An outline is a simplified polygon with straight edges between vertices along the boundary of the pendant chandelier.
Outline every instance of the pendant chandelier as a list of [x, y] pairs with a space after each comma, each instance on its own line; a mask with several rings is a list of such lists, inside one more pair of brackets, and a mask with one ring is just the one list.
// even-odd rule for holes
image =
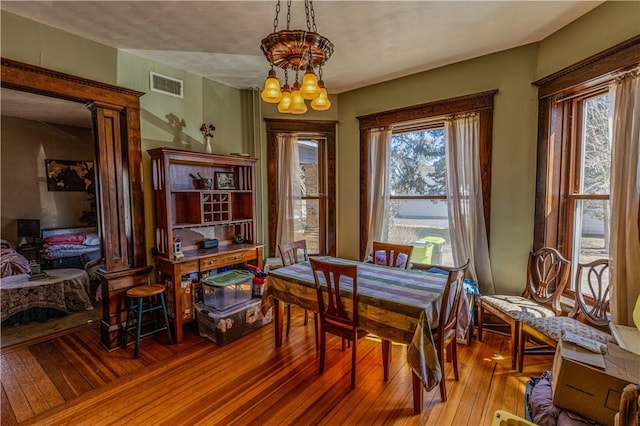
[[[291, 0], [287, 0], [287, 22], [286, 29], [278, 30], [278, 17], [280, 10], [280, 0], [277, 1], [273, 32], [261, 40], [261, 49], [271, 66], [261, 96], [265, 102], [278, 104], [278, 111], [282, 113], [303, 114], [308, 111], [304, 100], [310, 100], [311, 109], [321, 111], [329, 109], [331, 105], [322, 77], [322, 67], [331, 56], [334, 48], [331, 41], [317, 33], [313, 4], [312, 0], [304, 0], [307, 30], [290, 30], [291, 8]], [[284, 69], [284, 86], [278, 81], [274, 66]], [[293, 87], [289, 87], [289, 76], [292, 72], [294, 80]], [[303, 74], [301, 84], [298, 77]]]

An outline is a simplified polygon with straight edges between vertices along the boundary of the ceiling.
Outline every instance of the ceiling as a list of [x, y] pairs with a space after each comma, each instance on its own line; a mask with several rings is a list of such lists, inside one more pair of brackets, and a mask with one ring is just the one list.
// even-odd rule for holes
[[[332, 1], [316, 0], [313, 4], [318, 32], [331, 40], [335, 47], [334, 53], [323, 69], [323, 78], [330, 93], [339, 93], [541, 40], [603, 3], [599, 1]], [[15, 1], [1, 0], [0, 6], [2, 10], [213, 80], [242, 89], [262, 86], [269, 67], [260, 49], [260, 40], [273, 30], [276, 1]], [[291, 29], [305, 28], [303, 1], [293, 1], [291, 9]], [[282, 1], [278, 30], [286, 24], [286, 2]], [[2, 91], [3, 115], [10, 109]]]

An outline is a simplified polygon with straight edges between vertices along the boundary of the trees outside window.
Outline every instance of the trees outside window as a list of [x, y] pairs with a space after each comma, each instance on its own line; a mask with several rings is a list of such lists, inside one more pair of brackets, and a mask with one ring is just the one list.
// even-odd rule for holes
[[413, 262], [430, 264], [453, 265], [446, 200], [446, 168], [444, 127], [441, 122], [421, 130], [400, 131], [393, 133], [391, 138], [389, 175], [390, 179], [390, 210], [388, 214], [388, 241], [394, 243], [414, 245]]
[[389, 242], [394, 242], [414, 245], [413, 262], [435, 263], [452, 265], [447, 207], [445, 142], [444, 121], [446, 116], [463, 113], [478, 112], [480, 122], [479, 153], [486, 232], [489, 236], [490, 208], [492, 128], [494, 96], [498, 90], [483, 92], [358, 117], [360, 128], [360, 258], [364, 259], [369, 235], [369, 215], [367, 197], [370, 192], [370, 179], [377, 171], [369, 169], [368, 133], [373, 129], [387, 127], [392, 129], [389, 165], [390, 206], [387, 218]]
[[[578, 263], [609, 257], [610, 196], [611, 139], [610, 130], [613, 104], [609, 93], [609, 88], [618, 75], [639, 66], [637, 53], [640, 37], [635, 37], [622, 43], [532, 83], [538, 87], [539, 106], [537, 175], [534, 238], [534, 250], [547, 246], [556, 248], [567, 258], [572, 260], [574, 275]], [[575, 288], [575, 274], [566, 292], [573, 298]]]
[[[576, 118], [574, 128], [567, 129], [570, 135], [573, 167], [571, 167], [570, 186], [568, 193], [566, 225], [567, 233], [572, 237], [569, 246], [572, 254], [571, 259], [574, 265], [609, 257], [609, 235], [610, 215], [609, 201], [611, 150], [609, 127], [609, 94], [605, 92], [597, 95], [574, 99], [569, 107]], [[588, 295], [590, 291], [585, 282], [583, 292]], [[576, 281], [571, 279], [572, 290]], [[577, 268], [573, 268], [574, 274]]]

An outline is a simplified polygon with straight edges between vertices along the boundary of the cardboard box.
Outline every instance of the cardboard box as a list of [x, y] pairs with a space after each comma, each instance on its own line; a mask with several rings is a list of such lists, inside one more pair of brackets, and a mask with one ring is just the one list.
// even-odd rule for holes
[[594, 353], [568, 342], [560, 341], [556, 349], [553, 367], [553, 378], [552, 383], [554, 404], [560, 407], [576, 413], [604, 425], [614, 425], [614, 415], [619, 411], [620, 397], [625, 386], [631, 383], [640, 384], [640, 356], [624, 350], [613, 343], [608, 344], [608, 353], [603, 355]]

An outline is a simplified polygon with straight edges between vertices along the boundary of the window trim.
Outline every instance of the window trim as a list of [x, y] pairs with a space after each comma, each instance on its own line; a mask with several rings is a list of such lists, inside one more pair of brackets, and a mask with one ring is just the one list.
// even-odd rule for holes
[[386, 111], [355, 117], [359, 120], [360, 132], [360, 253], [360, 258], [364, 258], [368, 237], [366, 195], [368, 191], [369, 174], [368, 165], [369, 150], [367, 144], [367, 130], [378, 127], [389, 126], [400, 123], [405, 123], [416, 120], [468, 112], [478, 112], [480, 116], [480, 162], [486, 232], [489, 239], [490, 208], [492, 133], [494, 97], [498, 90], [493, 90], [452, 98]]
[[336, 145], [336, 129], [337, 121], [319, 120], [299, 120], [271, 119], [265, 118], [267, 135], [268, 221], [268, 231], [269, 243], [268, 252], [269, 257], [274, 257], [276, 250], [275, 246], [277, 221], [277, 208], [278, 204], [277, 193], [277, 134], [284, 132], [295, 132], [307, 135], [316, 135], [320, 138], [324, 138], [326, 148], [319, 159], [320, 166], [325, 165], [327, 175], [323, 187], [326, 191], [326, 204], [323, 208], [326, 221], [326, 231], [324, 244], [326, 255], [336, 256]]
[[569, 134], [571, 127], [575, 127], [575, 118], [571, 116], [573, 102], [584, 95], [591, 95], [610, 83], [619, 74], [639, 65], [638, 52], [640, 45], [640, 36], [636, 36], [621, 43], [532, 83], [538, 87], [538, 129], [536, 191], [534, 220], [533, 251], [546, 246], [557, 248], [565, 257], [571, 256], [573, 235], [569, 235], [564, 226], [574, 213], [568, 211], [568, 204], [565, 200], [573, 194], [568, 191], [572, 188], [568, 180], [574, 171], [569, 168], [576, 167], [573, 162]]

